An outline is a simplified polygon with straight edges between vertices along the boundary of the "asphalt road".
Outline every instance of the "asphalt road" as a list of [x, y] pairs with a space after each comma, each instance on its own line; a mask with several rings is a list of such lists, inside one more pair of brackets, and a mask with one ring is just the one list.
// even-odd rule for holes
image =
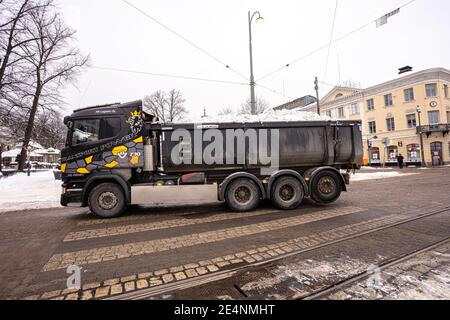
[[[421, 243], [426, 244], [450, 236], [450, 214], [445, 211], [450, 205], [450, 167], [426, 170], [409, 169], [404, 171], [415, 175], [388, 179], [354, 182], [338, 202], [329, 206], [318, 206], [307, 202], [297, 210], [283, 212], [263, 203], [258, 211], [247, 213], [231, 213], [221, 204], [198, 206], [163, 208], [132, 207], [125, 216], [110, 220], [97, 220], [83, 208], [67, 208], [5, 213], [0, 215], [0, 299], [88, 299], [114, 297], [195, 280], [231, 270], [269, 261], [271, 268], [295, 264], [302, 270], [313, 267], [321, 274], [332, 274], [334, 270], [357, 270], [380, 262], [379, 257], [411, 249], [413, 244]], [[434, 211], [444, 211], [427, 223], [419, 223], [385, 234], [383, 239], [362, 238], [350, 245], [338, 245], [314, 248], [338, 240]], [[265, 276], [255, 277], [244, 283], [240, 277], [240, 287], [231, 286], [229, 294], [218, 291], [197, 291], [196, 295], [186, 290], [178, 296], [184, 298], [242, 298], [236, 291], [251, 298], [256, 280]], [[81, 290], [69, 290], [66, 283], [69, 276], [66, 269], [73, 265], [81, 268]], [[291, 298], [298, 294], [298, 289], [287, 295], [286, 287], [281, 286], [276, 290], [260, 290], [253, 297]], [[327, 276], [319, 285], [328, 285], [341, 281], [342, 277]], [[156, 298], [174, 298], [178, 295], [173, 292]], [[312, 282], [310, 288], [316, 284], [312, 278], [300, 281]], [[414, 228], [414, 236], [406, 235], [406, 231], [410, 232]], [[309, 253], [295, 253], [310, 249]], [[224, 282], [223, 288], [231, 283]]]

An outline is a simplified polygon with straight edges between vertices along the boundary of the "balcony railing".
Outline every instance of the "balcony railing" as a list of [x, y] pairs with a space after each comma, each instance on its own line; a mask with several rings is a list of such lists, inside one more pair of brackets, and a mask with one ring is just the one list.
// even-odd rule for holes
[[444, 136], [450, 133], [450, 124], [436, 124], [434, 125], [418, 126], [417, 129], [417, 134], [423, 133], [426, 134], [427, 138], [432, 134], [438, 132], [442, 133], [443, 135]]

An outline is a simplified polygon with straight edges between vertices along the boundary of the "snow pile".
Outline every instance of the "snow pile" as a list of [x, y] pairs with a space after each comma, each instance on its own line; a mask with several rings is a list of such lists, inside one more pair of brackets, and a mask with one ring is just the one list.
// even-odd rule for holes
[[274, 110], [270, 109], [263, 113], [258, 115], [240, 114], [235, 113], [223, 115], [202, 117], [203, 118], [186, 118], [185, 120], [177, 121], [177, 123], [250, 123], [273, 122], [307, 121], [331, 121], [331, 118], [324, 116], [319, 116], [318, 114], [310, 112], [304, 112], [288, 110]]
[[355, 173], [357, 174], [351, 176], [351, 181], [359, 181], [372, 180], [390, 178], [395, 178], [415, 175], [418, 173], [405, 173], [405, 174], [398, 172], [377, 172], [373, 173]]
[[26, 173], [19, 173], [13, 176], [0, 179], [0, 213], [10, 211], [60, 207], [61, 182], [54, 179], [53, 171], [45, 171], [43, 172], [32, 172], [29, 178]]

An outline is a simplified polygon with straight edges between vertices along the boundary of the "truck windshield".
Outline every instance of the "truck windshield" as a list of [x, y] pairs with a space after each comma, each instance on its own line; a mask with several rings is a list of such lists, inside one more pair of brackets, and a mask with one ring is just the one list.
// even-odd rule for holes
[[73, 125], [72, 144], [70, 145], [74, 146], [85, 143], [91, 142], [95, 142], [99, 140], [100, 124], [100, 119], [85, 119], [81, 120], [76, 120]]

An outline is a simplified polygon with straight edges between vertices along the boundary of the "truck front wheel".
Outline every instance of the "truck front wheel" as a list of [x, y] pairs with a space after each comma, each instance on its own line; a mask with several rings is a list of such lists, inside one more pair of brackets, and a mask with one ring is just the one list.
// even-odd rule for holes
[[283, 210], [290, 210], [298, 208], [304, 200], [304, 192], [303, 187], [298, 179], [291, 177], [282, 177], [277, 180], [272, 188], [271, 196], [272, 202], [275, 206]]
[[311, 185], [311, 198], [316, 202], [320, 204], [328, 204], [337, 201], [341, 194], [343, 189], [342, 185], [341, 180], [337, 173], [330, 171], [322, 171], [317, 174], [314, 178]]
[[121, 215], [125, 210], [126, 206], [124, 193], [120, 186], [116, 184], [112, 183], [102, 183], [92, 189], [89, 195], [88, 201], [90, 210], [97, 216], [103, 218], [113, 218]]
[[254, 210], [258, 205], [260, 201], [260, 191], [258, 187], [254, 182], [249, 179], [238, 179], [231, 182], [227, 189], [225, 196], [226, 203], [231, 210], [238, 212], [242, 212]]

